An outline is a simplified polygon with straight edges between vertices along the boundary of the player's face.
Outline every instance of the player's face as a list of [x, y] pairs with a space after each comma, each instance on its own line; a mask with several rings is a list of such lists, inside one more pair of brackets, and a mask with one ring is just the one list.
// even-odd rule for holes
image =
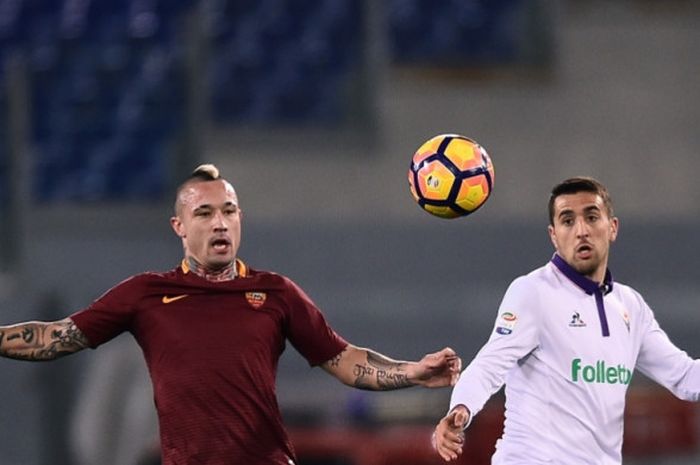
[[554, 211], [553, 226], [549, 226], [549, 235], [558, 254], [570, 265], [580, 273], [597, 282], [602, 282], [607, 267], [610, 244], [616, 239], [618, 228], [618, 218], [610, 217], [602, 199], [599, 195], [589, 192], [579, 192], [574, 194], [568, 194], [557, 197], [554, 202]]
[[182, 238], [186, 256], [194, 258], [197, 262], [209, 269], [214, 270], [222, 268], [230, 264], [235, 259], [241, 236], [241, 212], [238, 206], [237, 196], [232, 186], [223, 180], [195, 182], [185, 187], [180, 194], [178, 202], [178, 215], [170, 219], [175, 233]]

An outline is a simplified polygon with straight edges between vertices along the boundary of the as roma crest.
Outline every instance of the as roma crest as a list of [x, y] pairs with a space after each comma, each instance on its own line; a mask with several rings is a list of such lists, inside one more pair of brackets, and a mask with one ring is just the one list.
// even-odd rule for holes
[[253, 308], [257, 309], [261, 307], [265, 303], [266, 299], [266, 293], [262, 292], [245, 292], [245, 296], [248, 302]]

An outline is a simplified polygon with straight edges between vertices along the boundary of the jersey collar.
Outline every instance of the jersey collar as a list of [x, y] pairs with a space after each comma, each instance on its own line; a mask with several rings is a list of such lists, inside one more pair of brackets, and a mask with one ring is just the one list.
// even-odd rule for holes
[[597, 290], [605, 294], [611, 293], [613, 285], [612, 276], [610, 270], [606, 269], [605, 277], [601, 285], [594, 281], [589, 279], [578, 272], [563, 259], [559, 255], [555, 253], [551, 261], [566, 277], [589, 295], [593, 295]]
[[582, 275], [562, 259], [559, 255], [555, 253], [551, 261], [564, 275], [576, 285], [588, 294], [594, 296], [600, 322], [602, 335], [604, 337], [610, 337], [610, 332], [604, 302], [603, 296], [612, 291], [612, 277], [610, 271], [606, 269], [605, 277], [601, 286], [596, 282], [589, 279]]
[[[235, 259], [236, 273], [236, 277], [244, 277], [242, 278], [248, 277], [248, 267], [243, 261], [238, 258]], [[191, 271], [186, 259], [183, 259], [180, 266], [185, 275]]]

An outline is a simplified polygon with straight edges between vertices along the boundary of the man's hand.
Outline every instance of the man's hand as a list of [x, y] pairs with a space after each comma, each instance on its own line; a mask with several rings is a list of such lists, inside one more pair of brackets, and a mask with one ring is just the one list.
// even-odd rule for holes
[[420, 361], [407, 367], [408, 376], [410, 381], [418, 385], [425, 387], [437, 387], [454, 386], [459, 378], [462, 364], [461, 360], [452, 348], [445, 348], [440, 351], [425, 355]]
[[444, 417], [440, 421], [436, 427], [432, 438], [433, 442], [433, 446], [443, 460], [448, 461], [456, 460], [462, 451], [464, 440], [464, 434], [463, 429], [468, 422], [470, 417], [469, 410], [463, 405], [457, 405]]

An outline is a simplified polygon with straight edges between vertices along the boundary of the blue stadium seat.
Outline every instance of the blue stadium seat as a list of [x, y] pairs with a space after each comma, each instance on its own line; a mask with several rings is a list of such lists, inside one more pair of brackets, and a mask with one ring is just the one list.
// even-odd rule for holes
[[[32, 110], [31, 133], [35, 148], [35, 197], [42, 201], [124, 201], [141, 196], [151, 198], [161, 193], [167, 181], [166, 161], [163, 149], [178, 135], [184, 116], [185, 89], [181, 29], [185, 26], [182, 17], [196, 2], [192, 0], [129, 0], [70, 2], [63, 0], [48, 2], [41, 0], [25, 0], [30, 33], [26, 38], [25, 47], [28, 52]], [[126, 175], [133, 171], [145, 174], [137, 176]]]
[[501, 63], [510, 62], [517, 58], [519, 50], [519, 41], [522, 27], [518, 22], [518, 11], [525, 7], [525, 0], [454, 0], [437, 2], [429, 0], [391, 0], [388, 5], [388, 22], [390, 37], [390, 47], [393, 60], [398, 63], [450, 65], [467, 65]]
[[164, 144], [159, 141], [147, 141], [126, 136], [119, 136], [114, 139], [95, 148], [85, 170], [85, 175], [80, 183], [81, 195], [85, 200], [102, 201], [117, 198], [122, 200], [139, 199], [157, 199], [165, 187], [167, 176], [167, 159], [165, 155]]
[[26, 36], [27, 31], [25, 26], [26, 20], [26, 2], [19, 0], [0, 0], [0, 50], [9, 50], [18, 47]]
[[[5, 30], [0, 16], [0, 41], [12, 37], [27, 51], [31, 94], [31, 136], [36, 149], [36, 196], [44, 201], [67, 200], [126, 199], [136, 195], [152, 196], [165, 182], [165, 148], [180, 134], [185, 114], [185, 56], [186, 16], [191, 8], [203, 6], [209, 49], [206, 78], [214, 121], [229, 123], [335, 124], [342, 121], [349, 109], [347, 91], [361, 64], [364, 34], [363, 3], [355, 0], [89, 0], [74, 2], [67, 0], [14, 0], [19, 7], [9, 14]], [[136, 165], [144, 177], [121, 176]]]
[[219, 122], [288, 123], [326, 123], [343, 120], [343, 84], [350, 79], [361, 58], [363, 22], [361, 2], [350, 0], [265, 0], [256, 5], [246, 2], [239, 6], [234, 0], [224, 0], [218, 3], [219, 7], [208, 12], [213, 29], [212, 36], [212, 59], [209, 65], [210, 100], [214, 119]]

